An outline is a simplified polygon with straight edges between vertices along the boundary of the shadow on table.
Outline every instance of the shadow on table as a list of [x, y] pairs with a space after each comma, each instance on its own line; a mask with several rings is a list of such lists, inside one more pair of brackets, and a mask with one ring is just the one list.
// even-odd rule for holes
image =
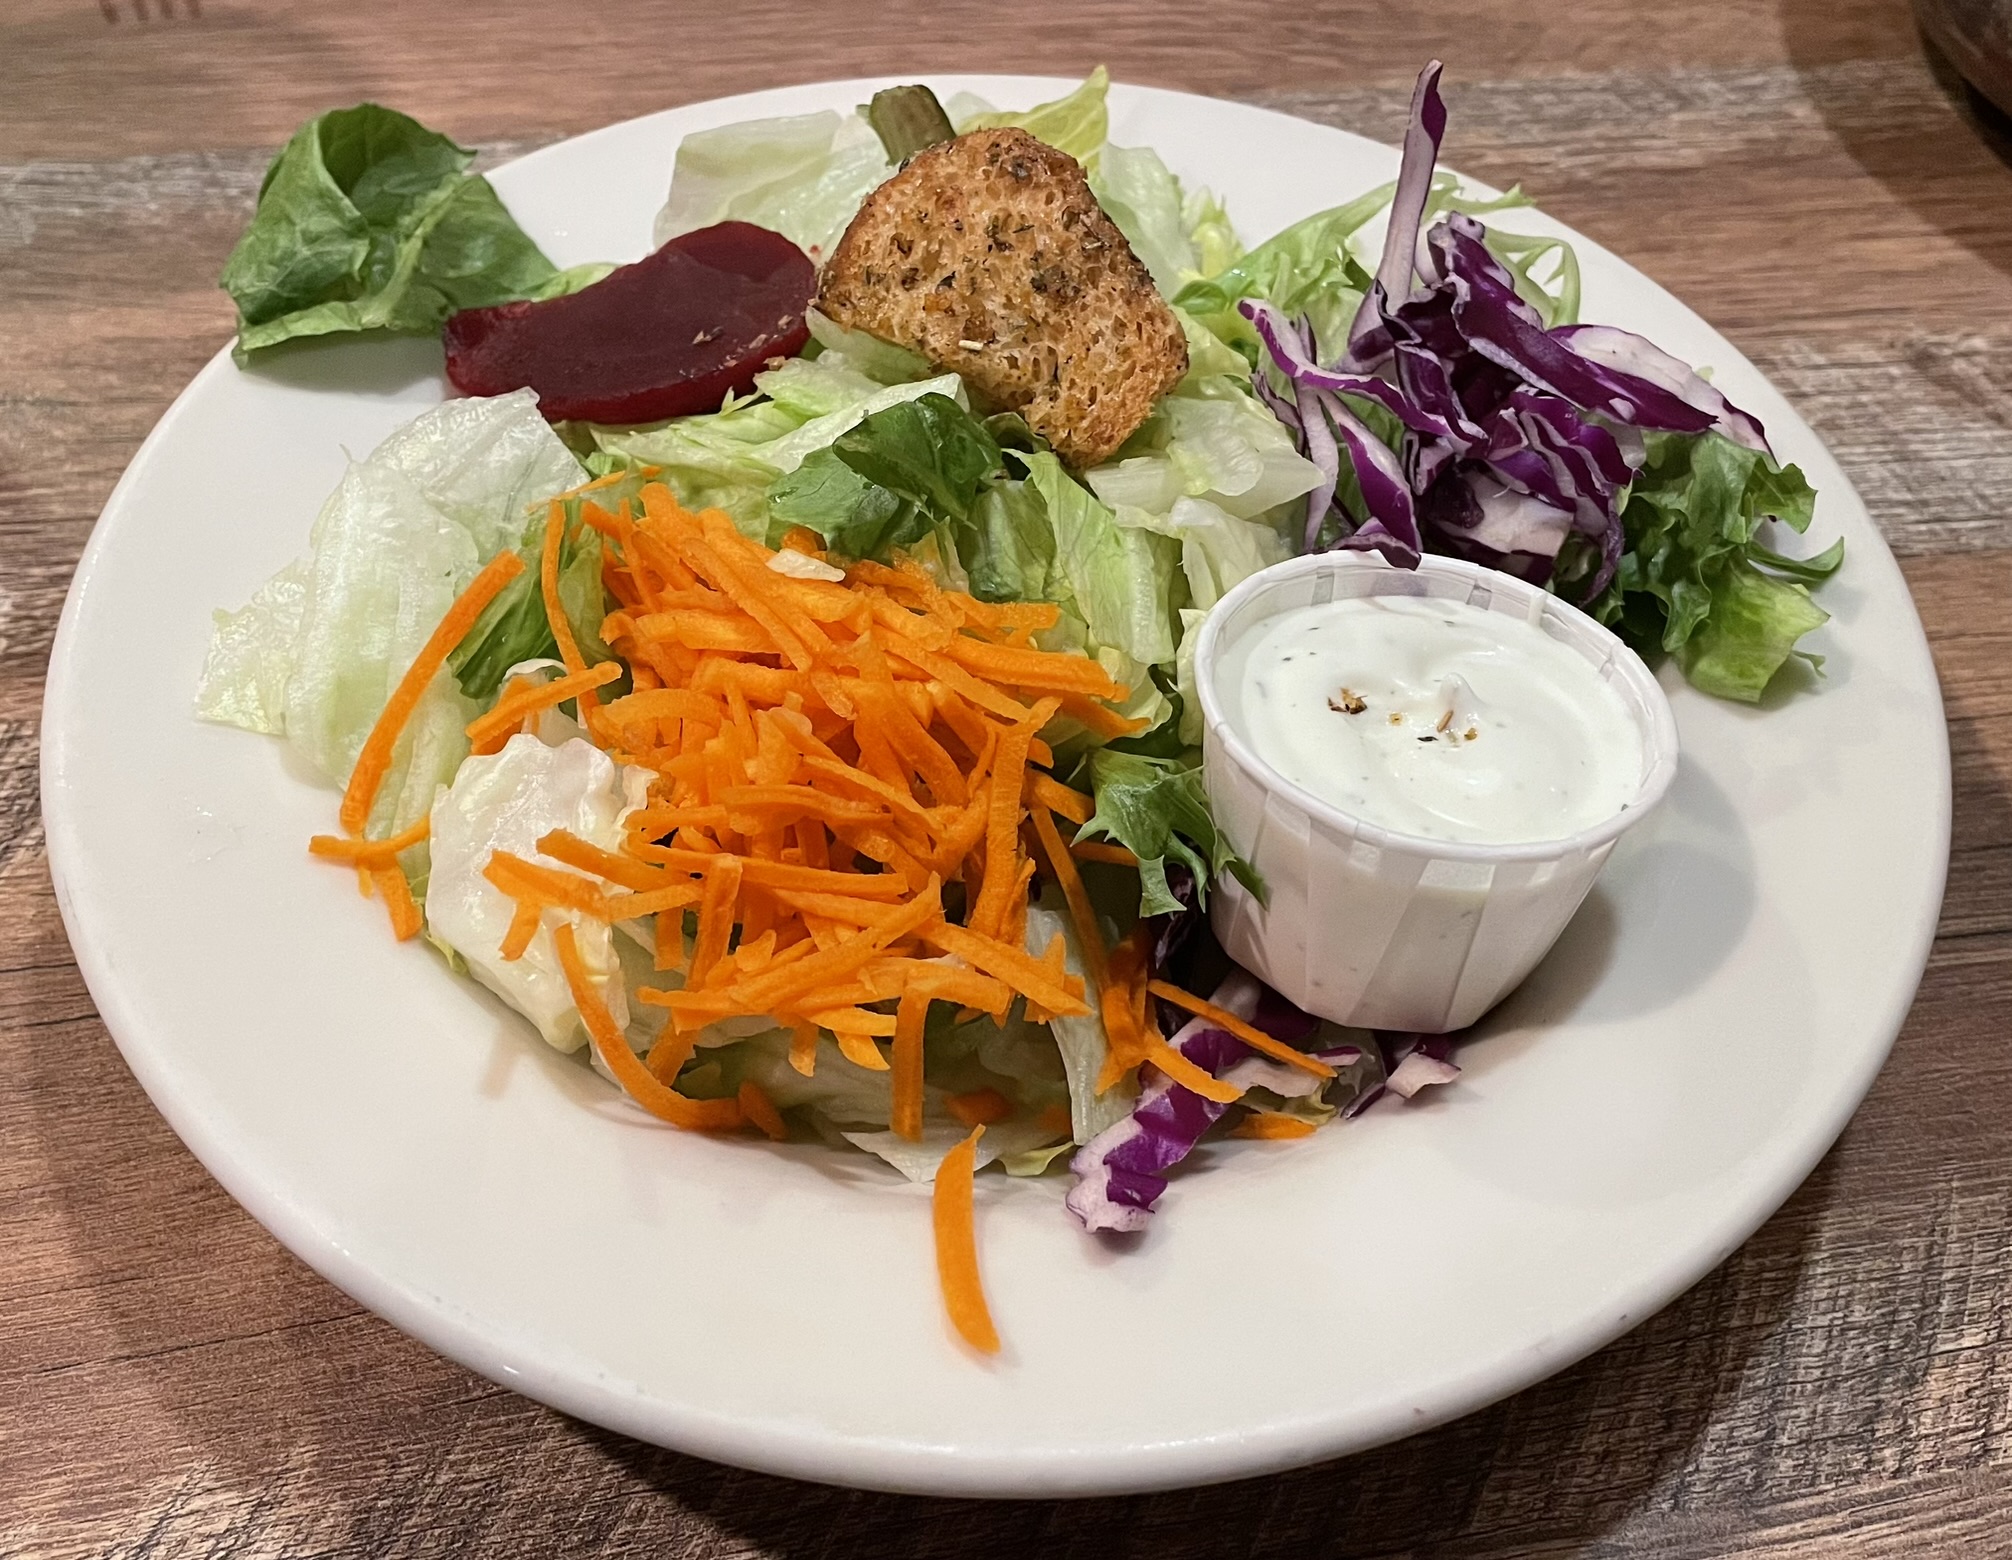
[[[1859, 59], [1840, 67], [1837, 7], [1833, 0], [1777, 0], [1783, 45], [1813, 108], [1852, 159], [1915, 216], [2001, 270], [2012, 272], [2012, 231], [2003, 220], [2003, 210], [1979, 205], [1976, 178], [1989, 164], [2012, 165], [2012, 120], [1967, 86], [1950, 61], [1901, 14], [1886, 20], [1884, 48], [1900, 44], [1918, 51], [1918, 58]], [[1958, 127], [1931, 110], [1926, 118], [1912, 85], [1924, 67], [1934, 78]]]
[[1595, 1356], [1510, 1400], [1418, 1437], [1310, 1469], [1211, 1488], [1086, 1501], [949, 1501], [842, 1491], [727, 1470], [602, 1432], [585, 1431], [638, 1480], [779, 1560], [833, 1560], [900, 1555], [909, 1560], [985, 1553], [1154, 1560], [1292, 1553], [1345, 1559], [1396, 1554], [1438, 1554], [1456, 1547], [1544, 1543], [1547, 1553], [1566, 1553], [1615, 1529], [1649, 1506], [1679, 1498], [1685, 1465], [1721, 1403], [1737, 1392], [1749, 1361], [1789, 1314], [1807, 1248], [1831, 1193], [1832, 1174], [1828, 1158], [1788, 1204], [1730, 1260], [1657, 1316]]

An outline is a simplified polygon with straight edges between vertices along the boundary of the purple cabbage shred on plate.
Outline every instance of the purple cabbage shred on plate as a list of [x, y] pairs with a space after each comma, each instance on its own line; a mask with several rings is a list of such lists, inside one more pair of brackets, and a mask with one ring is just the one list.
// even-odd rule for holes
[[[1133, 1112], [1080, 1148], [1070, 1164], [1078, 1179], [1065, 1203], [1089, 1231], [1133, 1232], [1144, 1228], [1169, 1183], [1166, 1173], [1190, 1154], [1202, 1138], [1234, 1106], [1204, 1098], [1148, 1066], [1143, 1071], [1144, 1085]], [[1285, 1094], [1321, 1094], [1329, 1085], [1312, 1075], [1265, 1058], [1221, 1028], [1195, 1016], [1174, 1033], [1168, 1044], [1212, 1076]], [[1318, 1034], [1320, 1022], [1245, 971], [1236, 968], [1216, 988], [1211, 1002], [1284, 1042], [1301, 1047]], [[1406, 1036], [1378, 1040], [1387, 1077], [1351, 1101], [1343, 1113], [1353, 1116], [1387, 1089], [1408, 1097], [1427, 1084], [1449, 1081], [1459, 1070], [1450, 1061], [1452, 1046], [1444, 1037]], [[1362, 1060], [1362, 1051], [1347, 1044], [1309, 1053], [1340, 1069]]]

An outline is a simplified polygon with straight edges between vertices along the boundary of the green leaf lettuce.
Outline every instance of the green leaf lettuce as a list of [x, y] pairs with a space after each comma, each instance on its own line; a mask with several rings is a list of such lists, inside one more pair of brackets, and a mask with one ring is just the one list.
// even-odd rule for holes
[[1809, 561], [1783, 558], [1756, 540], [1762, 522], [1772, 517], [1801, 533], [1813, 518], [1814, 494], [1800, 471], [1713, 433], [1694, 435], [1648, 433], [1645, 437], [1647, 462], [1630, 489], [1623, 517], [1628, 543], [1614, 581], [1592, 608], [1594, 617], [1613, 626], [1638, 649], [1672, 652], [1690, 681], [1710, 694], [1755, 702], [1803, 636], [1829, 617], [1809, 597], [1807, 586], [1829, 577], [1843, 560], [1841, 541]]
[[397, 111], [366, 103], [317, 116], [293, 135], [266, 173], [253, 219], [227, 261], [220, 282], [238, 306], [240, 358], [291, 339], [372, 330], [422, 334], [436, 331], [454, 311], [573, 290], [605, 275], [604, 266], [560, 272], [518, 226], [486, 179], [466, 173], [474, 154]]

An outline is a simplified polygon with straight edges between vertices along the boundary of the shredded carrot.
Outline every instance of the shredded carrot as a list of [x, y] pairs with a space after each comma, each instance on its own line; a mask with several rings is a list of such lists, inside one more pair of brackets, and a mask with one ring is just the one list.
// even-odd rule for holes
[[679, 1127], [698, 1130], [728, 1130], [740, 1126], [745, 1118], [738, 1100], [692, 1100], [661, 1082], [635, 1055], [585, 970], [570, 922], [557, 927], [553, 940], [570, 993], [586, 1027], [596, 1054], [628, 1095], [648, 1113]]
[[394, 865], [397, 855], [425, 841], [430, 833], [430, 816], [423, 816], [406, 829], [381, 840], [371, 840], [324, 835], [313, 836], [310, 841], [310, 854], [373, 871]]
[[1337, 1075], [1333, 1067], [1280, 1041], [1226, 1010], [1165, 981], [1153, 980], [1146, 987], [1152, 994], [1225, 1030], [1264, 1055], [1324, 1079], [1330, 1079]]
[[360, 837], [392, 762], [397, 741], [424, 693], [493, 599], [525, 568], [522, 559], [514, 551], [504, 551], [485, 566], [451, 606], [403, 674], [366, 739], [347, 783], [338, 816], [344, 831]]
[[1081, 994], [1081, 982], [1072, 982], [1060, 972], [1030, 958], [1020, 949], [945, 923], [924, 930], [925, 939], [960, 957], [978, 969], [1003, 980], [1052, 1014], [1085, 1014], [1089, 1009]]
[[1242, 1097], [1242, 1089], [1215, 1077], [1192, 1062], [1183, 1054], [1163, 1040], [1148, 1042], [1145, 1059], [1169, 1077], [1175, 1083], [1207, 1099], [1220, 1103], [1231, 1103]]
[[1108, 954], [1103, 935], [1074, 859], [1062, 844], [1051, 813], [1044, 806], [1033, 809], [1034, 827], [1064, 895], [1076, 933], [1086, 973], [1093, 989], [1101, 992], [1107, 983]]
[[1242, 1138], [1273, 1140], [1286, 1140], [1302, 1138], [1312, 1135], [1316, 1129], [1315, 1124], [1306, 1120], [1276, 1112], [1259, 1111], [1248, 1115], [1231, 1129], [1230, 1136]]
[[1078, 860], [1116, 865], [1136, 869], [1139, 864], [1138, 857], [1127, 848], [1110, 843], [1091, 841], [1076, 841], [1070, 845], [1070, 854]]
[[514, 899], [571, 910], [598, 920], [614, 919], [607, 894], [596, 884], [577, 874], [541, 866], [505, 851], [494, 851], [481, 871], [484, 878], [500, 891]]
[[498, 952], [505, 961], [513, 962], [523, 956], [541, 923], [542, 907], [538, 902], [531, 900], [519, 900], [516, 905], [511, 922]]
[[740, 1109], [747, 1119], [773, 1141], [785, 1141], [789, 1134], [787, 1126], [776, 1106], [766, 1093], [752, 1079], [741, 1083], [737, 1096]]
[[899, 1001], [892, 1050], [892, 1097], [890, 1130], [909, 1141], [921, 1141], [924, 1097], [924, 1030], [931, 997], [919, 986], [904, 992]]
[[[540, 576], [541, 593], [548, 623], [564, 666], [569, 673], [579, 673], [587, 669], [559, 593], [559, 563], [565, 525], [564, 506], [556, 500], [550, 504], [541, 553]], [[583, 720], [597, 707], [598, 701], [592, 688], [583, 688], [577, 696]]]
[[968, 1126], [989, 1125], [1005, 1119], [1012, 1114], [1013, 1104], [998, 1090], [987, 1087], [976, 1091], [950, 1096], [946, 1102], [947, 1109], [961, 1123]]
[[622, 668], [618, 662], [610, 661], [576, 672], [570, 672], [542, 684], [525, 684], [503, 695], [491, 710], [468, 724], [466, 731], [472, 747], [487, 745], [500, 734], [508, 734], [529, 717], [571, 699], [586, 699], [594, 689], [619, 679]]
[[[774, 555], [718, 512], [691, 513], [661, 484], [591, 484], [547, 510], [536, 578], [564, 673], [546, 683], [516, 682], [467, 728], [472, 746], [498, 749], [545, 709], [576, 699], [589, 737], [649, 781], [615, 849], [554, 829], [537, 842], [537, 858], [493, 852], [482, 871], [515, 905], [502, 952], [518, 958], [547, 922], [597, 1055], [643, 1108], [680, 1125], [721, 1128], [750, 1123], [777, 1137], [785, 1126], [769, 1095], [750, 1084], [733, 1100], [693, 1101], [673, 1087], [706, 1025], [758, 1016], [788, 1030], [791, 1068], [808, 1076], [827, 1037], [854, 1066], [891, 1072], [890, 1127], [912, 1141], [923, 1133], [925, 1026], [933, 1002], [1002, 1022], [1021, 999], [1032, 1018], [1103, 1012], [1115, 1064], [1156, 1066], [1216, 1099], [1236, 1094], [1169, 1049], [1151, 1022], [1142, 946], [1107, 950], [1075, 862], [1132, 862], [1118, 846], [1067, 842], [1057, 816], [1078, 827], [1094, 816], [1094, 799], [1056, 780], [1051, 743], [1079, 729], [1110, 737], [1135, 726], [1109, 704], [1127, 694], [1095, 660], [1034, 643], [1059, 617], [1048, 603], [987, 604], [939, 585], [915, 559], [848, 565], [844, 582], [798, 579], [769, 567]], [[386, 875], [424, 828], [376, 842], [360, 838], [411, 707], [482, 610], [524, 565], [514, 552], [494, 562], [447, 615], [388, 703], [344, 798], [343, 839], [322, 837], [314, 853]], [[685, 971], [677, 990], [640, 989], [635, 998], [669, 1013], [646, 1062], [631, 1049], [580, 966], [577, 920], [603, 924], [653, 917], [657, 968]], [[974, 1346], [998, 1348], [978, 1281], [970, 1206], [977, 1133], [945, 1165], [936, 1194], [946, 1301]], [[560, 568], [574, 511], [598, 539], [610, 612], [576, 631], [559, 593]], [[1038, 958], [1025, 948], [1029, 896], [1043, 858], [1069, 902], [1088, 977], [1068, 974], [1061, 936]], [[976, 1127], [1008, 1118], [1012, 1102], [983, 1089], [951, 1098], [951, 1114]], [[386, 877], [367, 876], [406, 926], [410, 896]], [[614, 659], [588, 666], [580, 638], [591, 625]], [[626, 674], [630, 693], [601, 703], [595, 692]], [[819, 538], [791, 534], [788, 547], [822, 557]]]
[[726, 952], [732, 929], [732, 913], [741, 888], [743, 865], [739, 856], [720, 856], [706, 875], [697, 935], [690, 961], [688, 984], [695, 985], [702, 983], [712, 968]]
[[851, 1063], [871, 1071], [890, 1071], [890, 1063], [870, 1037], [845, 1029], [832, 1030], [841, 1053]]
[[946, 1310], [956, 1331], [969, 1345], [985, 1354], [999, 1353], [1000, 1341], [985, 1298], [977, 1260], [973, 1192], [977, 1145], [985, 1129], [981, 1123], [944, 1158], [937, 1171], [932, 1198], [933, 1223], [939, 1280]]
[[376, 889], [385, 899], [396, 938], [401, 941], [408, 940], [419, 932], [424, 924], [423, 917], [412, 896], [403, 871], [394, 865], [374, 871], [371, 876]]
[[666, 1025], [646, 1057], [644, 1063], [652, 1074], [667, 1086], [674, 1086], [676, 1078], [694, 1054], [695, 1045], [691, 1037], [677, 1034], [671, 1026]]
[[1028, 777], [1026, 800], [1030, 806], [1040, 806], [1059, 814], [1078, 826], [1088, 822], [1095, 812], [1095, 804], [1092, 798], [1061, 784], [1048, 775], [1037, 772]]

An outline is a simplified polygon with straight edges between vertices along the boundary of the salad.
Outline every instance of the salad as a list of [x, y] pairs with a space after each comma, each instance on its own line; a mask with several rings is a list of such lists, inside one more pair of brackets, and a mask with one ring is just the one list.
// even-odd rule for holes
[[1264, 886], [1214, 826], [1201, 777], [1192, 651], [1201, 620], [1242, 579], [1299, 551], [1372, 548], [1399, 567], [1448, 552], [1549, 585], [1716, 696], [1754, 701], [1824, 615], [1809, 592], [1840, 565], [1841, 543], [1808, 560], [1774, 551], [1766, 521], [1806, 529], [1814, 495], [1704, 374], [1621, 329], [1582, 323], [1571, 246], [1488, 226], [1520, 193], [1477, 199], [1434, 165], [1445, 124], [1436, 62], [1420, 77], [1398, 179], [1245, 250], [1216, 196], [1184, 185], [1153, 151], [1109, 142], [1105, 74], [1024, 113], [901, 87], [857, 111], [748, 122], [686, 136], [646, 260], [560, 271], [516, 225], [463, 148], [374, 104], [321, 115], [280, 152], [222, 280], [240, 307], [239, 359], [352, 332], [442, 333], [457, 397], [422, 414], [352, 465], [316, 519], [305, 554], [216, 624], [197, 714], [279, 738], [341, 792], [337, 830], [310, 843], [384, 904], [399, 939], [420, 937], [660, 1119], [682, 1128], [819, 1139], [930, 1184], [946, 1312], [973, 1348], [999, 1347], [979, 1278], [970, 1188], [976, 1170], [1074, 1175], [1065, 1206], [1087, 1231], [1143, 1229], [1175, 1168], [1210, 1131], [1285, 1140], [1458, 1075], [1446, 1037], [1342, 1031], [1294, 1008], [1221, 953], [1205, 915], [1225, 873], [1260, 896]]

